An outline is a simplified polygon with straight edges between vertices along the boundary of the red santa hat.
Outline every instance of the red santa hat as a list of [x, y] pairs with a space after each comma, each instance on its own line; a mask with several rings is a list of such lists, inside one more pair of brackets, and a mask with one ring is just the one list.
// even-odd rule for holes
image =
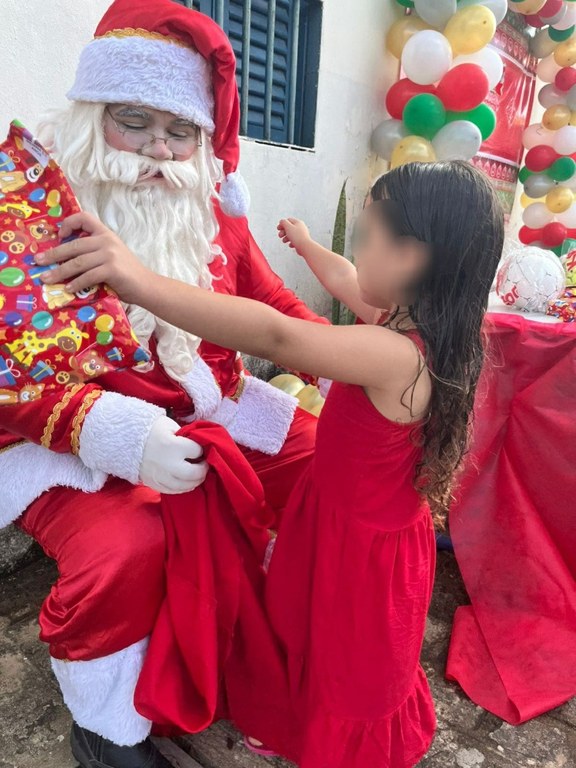
[[229, 39], [218, 25], [205, 15], [177, 4], [171, 0], [115, 0], [99, 23], [94, 38], [82, 52], [74, 84], [68, 95], [69, 99], [80, 101], [137, 104], [167, 111], [194, 122], [210, 136], [215, 154], [223, 163], [225, 178], [220, 190], [222, 210], [232, 216], [246, 216], [250, 202], [248, 188], [237, 169], [239, 161], [239, 98], [235, 75], [236, 61]]

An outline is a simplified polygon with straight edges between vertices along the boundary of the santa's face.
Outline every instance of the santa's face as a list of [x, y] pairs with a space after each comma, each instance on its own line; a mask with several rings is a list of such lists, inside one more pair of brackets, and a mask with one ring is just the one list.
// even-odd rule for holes
[[105, 142], [115, 150], [135, 153], [159, 161], [183, 161], [190, 160], [201, 144], [201, 129], [191, 121], [171, 113], [145, 106], [130, 104], [108, 104], [104, 111], [103, 126]]
[[[210, 140], [193, 124], [170, 113], [131, 104], [104, 104], [73, 102], [65, 111], [56, 114], [44, 124], [44, 141], [55, 153], [83, 208], [94, 214], [120, 237], [142, 262], [158, 273], [209, 289], [212, 283], [210, 264], [221, 251], [215, 243], [218, 227], [213, 205], [220, 173]], [[175, 378], [183, 380], [192, 368], [199, 342], [198, 338], [165, 323], [139, 307], [128, 307], [128, 315], [141, 342], [146, 346], [152, 337], [156, 338], [158, 355], [166, 370]]]

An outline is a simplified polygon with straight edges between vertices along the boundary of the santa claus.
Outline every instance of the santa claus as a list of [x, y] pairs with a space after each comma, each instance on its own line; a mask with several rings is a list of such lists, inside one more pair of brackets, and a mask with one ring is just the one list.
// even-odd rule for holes
[[[134, 306], [127, 310], [138, 337], [154, 356], [149, 370], [107, 374], [94, 383], [77, 386], [29, 403], [0, 409], [1, 524], [18, 523], [58, 563], [59, 577], [40, 613], [41, 639], [48, 643], [54, 671], [74, 720], [71, 744], [81, 766], [167, 766], [148, 738], [151, 724], [134, 709], [133, 694], [163, 592], [164, 533], [159, 514], [159, 493], [188, 492], [203, 481], [206, 470], [196, 443], [174, 435], [181, 425], [201, 417], [225, 425], [262, 480], [270, 506], [279, 512], [313, 452], [316, 419], [297, 409], [296, 399], [247, 374], [236, 352], [207, 344]], [[274, 274], [252, 237], [247, 226], [248, 191], [237, 170], [239, 111], [233, 50], [223, 31], [206, 16], [166, 0], [115, 0], [82, 53], [67, 110], [54, 115], [42, 126], [41, 137], [53, 150], [83, 206], [116, 232], [135, 254], [156, 271], [212, 290], [261, 300], [288, 315], [318, 320]]]

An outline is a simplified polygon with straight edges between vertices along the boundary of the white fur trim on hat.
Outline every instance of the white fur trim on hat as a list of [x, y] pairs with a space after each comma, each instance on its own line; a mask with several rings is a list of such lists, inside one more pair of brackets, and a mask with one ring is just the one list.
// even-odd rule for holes
[[93, 40], [82, 51], [74, 85], [67, 95], [70, 100], [92, 102], [137, 104], [169, 112], [192, 121], [211, 135], [214, 131], [214, 103], [210, 67], [207, 61], [196, 51], [168, 40], [152, 39], [136, 35], [129, 36], [106, 36]]
[[224, 213], [232, 217], [242, 217], [247, 215], [250, 207], [250, 194], [246, 182], [238, 170], [227, 175], [221, 186], [219, 194], [221, 208]]
[[132, 746], [146, 739], [151, 729], [151, 722], [137, 712], [134, 705], [134, 694], [148, 645], [146, 638], [128, 647], [110, 655], [87, 661], [71, 661], [51, 659], [53, 671], [60, 685], [64, 700], [74, 719], [80, 727], [87, 729], [121, 746]]

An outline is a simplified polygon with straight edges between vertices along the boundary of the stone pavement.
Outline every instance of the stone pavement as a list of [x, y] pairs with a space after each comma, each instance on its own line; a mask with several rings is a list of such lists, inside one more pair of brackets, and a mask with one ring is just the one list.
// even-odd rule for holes
[[[422, 661], [431, 680], [439, 721], [438, 735], [430, 752], [418, 768], [576, 768], [576, 700], [524, 726], [513, 728], [472, 704], [455, 685], [445, 682], [443, 674], [452, 617], [456, 606], [467, 601], [454, 557], [443, 552], [439, 556], [436, 586]], [[0, 578], [0, 768], [75, 768], [68, 747], [69, 717], [50, 672], [46, 651], [37, 640], [36, 616], [41, 602], [56, 574], [53, 564], [44, 557], [30, 561], [30, 555], [23, 568]], [[204, 734], [179, 740], [177, 746], [169, 745], [175, 766], [183, 768], [289, 768], [285, 762], [252, 757], [242, 747], [237, 733], [226, 724], [220, 724]]]

